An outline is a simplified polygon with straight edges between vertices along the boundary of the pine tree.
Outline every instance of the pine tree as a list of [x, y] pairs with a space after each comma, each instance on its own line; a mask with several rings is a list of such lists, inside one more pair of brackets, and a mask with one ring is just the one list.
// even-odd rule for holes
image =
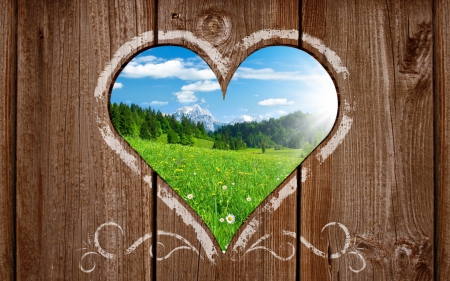
[[120, 123], [121, 130], [121, 134], [124, 135], [133, 135], [134, 124], [131, 110], [129, 106], [123, 103], [119, 103], [119, 109], [121, 117], [121, 125]]
[[110, 114], [112, 122], [118, 133], [122, 135], [122, 123], [123, 123], [118, 104], [117, 103], [113, 103], [110, 107]]
[[150, 132], [149, 124], [148, 124], [147, 120], [145, 120], [142, 125], [140, 129], [140, 133], [139, 136], [141, 139], [150, 140], [152, 139]]

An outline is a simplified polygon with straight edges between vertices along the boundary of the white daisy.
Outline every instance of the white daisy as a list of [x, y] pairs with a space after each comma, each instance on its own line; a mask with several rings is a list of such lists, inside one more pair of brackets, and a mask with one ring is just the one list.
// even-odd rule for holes
[[246, 200], [249, 202], [252, 200], [251, 197], [247, 197]]
[[227, 190], [225, 189], [229, 188], [225, 185], [223, 185], [222, 188], [223, 190]]
[[222, 223], [225, 221], [224, 218], [220, 218], [219, 221]]
[[235, 221], [235, 216], [233, 214], [229, 214], [226, 216], [226, 220], [229, 224], [233, 224]]
[[191, 198], [192, 200], [194, 196], [193, 195], [193, 194], [188, 194], [187, 197], [187, 199], [191, 200]]

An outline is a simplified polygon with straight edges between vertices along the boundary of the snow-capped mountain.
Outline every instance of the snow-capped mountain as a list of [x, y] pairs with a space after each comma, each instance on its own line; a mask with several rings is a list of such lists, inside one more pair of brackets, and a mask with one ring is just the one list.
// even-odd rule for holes
[[226, 124], [220, 122], [216, 120], [208, 109], [204, 109], [196, 104], [192, 106], [185, 106], [180, 108], [175, 112], [173, 114], [177, 120], [181, 122], [182, 115], [186, 117], [195, 122], [203, 122], [204, 126], [207, 131], [214, 131]]
[[205, 108], [202, 108], [196, 104], [192, 106], [185, 106], [180, 108], [176, 111], [173, 114], [177, 120], [181, 122], [182, 116], [186, 116], [186, 117], [195, 122], [203, 122], [204, 126], [207, 131], [214, 131], [225, 125], [233, 125], [237, 123], [251, 122], [255, 121], [260, 122], [268, 119], [260, 115], [259, 116], [253, 115], [243, 115], [235, 119], [229, 123], [223, 123], [214, 118], [214, 117], [209, 110]]
[[235, 119], [228, 124], [233, 125], [238, 123], [253, 122], [259, 122], [263, 121], [268, 119], [260, 115], [259, 116], [251, 115], [241, 115], [241, 116]]

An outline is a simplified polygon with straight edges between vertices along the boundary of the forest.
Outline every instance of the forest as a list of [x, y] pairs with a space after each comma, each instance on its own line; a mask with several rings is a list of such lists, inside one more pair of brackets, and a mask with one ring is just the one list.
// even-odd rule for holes
[[212, 149], [231, 150], [243, 150], [247, 148], [261, 148], [264, 154], [266, 148], [272, 148], [276, 150], [287, 149], [302, 149], [308, 153], [322, 141], [331, 128], [333, 121], [326, 118], [320, 113], [305, 113], [297, 111], [278, 118], [273, 118], [259, 122], [248, 122], [222, 126], [215, 132], [207, 131], [203, 123], [191, 120], [184, 116], [178, 121], [174, 115], [164, 114], [159, 110], [155, 111], [152, 107], [143, 108], [135, 104], [111, 103], [110, 108], [111, 119], [119, 134], [126, 136], [138, 137], [144, 140], [155, 141], [163, 134], [167, 134], [167, 143], [193, 146], [198, 138], [213, 142]]

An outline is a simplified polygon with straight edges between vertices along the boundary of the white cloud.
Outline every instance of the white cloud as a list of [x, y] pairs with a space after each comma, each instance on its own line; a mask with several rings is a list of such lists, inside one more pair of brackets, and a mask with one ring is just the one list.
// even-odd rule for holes
[[177, 92], [173, 94], [177, 97], [178, 102], [183, 103], [192, 103], [197, 101], [198, 100], [194, 93], [195, 92], [189, 91], [180, 91], [182, 92]]
[[119, 89], [123, 88], [123, 84], [119, 82], [115, 82], [113, 86], [113, 89]]
[[276, 71], [270, 68], [256, 69], [244, 67], [240, 67], [236, 72], [234, 76], [233, 75], [233, 80], [238, 79], [266, 80], [289, 81], [307, 81], [320, 79], [323, 77], [319, 75], [305, 75], [298, 71], [292, 72], [282, 72]]
[[202, 103], [206, 103], [206, 101], [203, 97], [201, 100]]
[[149, 105], [158, 106], [163, 106], [168, 104], [168, 102], [157, 101], [153, 101], [149, 103]]
[[133, 102], [130, 100], [126, 100], [125, 103], [130, 104]]
[[129, 78], [142, 78], [147, 77], [155, 79], [168, 78], [178, 78], [184, 80], [203, 80], [214, 79], [216, 78], [212, 70], [208, 69], [201, 69], [197, 67], [187, 67], [187, 66], [183, 59], [174, 59], [159, 63], [153, 63], [153, 61], [147, 62], [142, 62], [138, 60], [133, 60], [126, 66], [122, 72], [123, 76]]
[[271, 98], [269, 99], [268, 99], [258, 102], [258, 105], [267, 106], [272, 106], [287, 105], [291, 105], [295, 103], [294, 101], [286, 101], [288, 100], [284, 98], [282, 99], [275, 99]]
[[182, 86], [181, 90], [186, 91], [191, 91], [198, 92], [196, 91], [204, 92], [208, 92], [218, 90], [220, 90], [220, 86], [218, 82], [217, 81], [203, 80], [205, 81], [200, 81], [190, 84]]
[[165, 61], [164, 59], [155, 57], [156, 56], [149, 55], [147, 56], [143, 56], [134, 58], [132, 61], [133, 62], [139, 63], [154, 62], [161, 62]]

